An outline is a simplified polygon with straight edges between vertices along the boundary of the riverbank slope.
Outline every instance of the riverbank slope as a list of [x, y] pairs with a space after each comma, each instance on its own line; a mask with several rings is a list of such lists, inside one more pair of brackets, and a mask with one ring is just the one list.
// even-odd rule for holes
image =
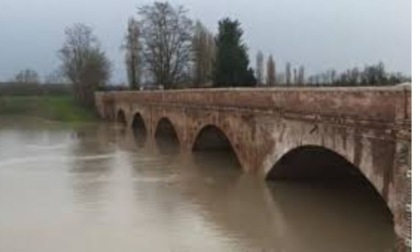
[[54, 95], [32, 96], [0, 96], [0, 117], [11, 116], [31, 116], [53, 121], [67, 122], [74, 123], [94, 121], [98, 119], [94, 111], [82, 107], [75, 103], [72, 97], [68, 95]]

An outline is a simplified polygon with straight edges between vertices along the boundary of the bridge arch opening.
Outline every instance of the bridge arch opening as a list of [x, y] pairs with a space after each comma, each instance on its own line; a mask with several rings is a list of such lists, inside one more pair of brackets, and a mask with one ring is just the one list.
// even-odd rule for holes
[[124, 110], [119, 109], [117, 113], [117, 122], [123, 124], [125, 127], [127, 124], [127, 122], [125, 114], [123, 111]]
[[278, 160], [266, 176], [266, 180], [273, 181], [296, 182], [313, 186], [313, 188], [322, 188], [326, 190], [330, 190], [337, 194], [342, 193], [344, 197], [350, 193], [353, 195], [359, 195], [366, 198], [370, 206], [365, 206], [374, 208], [380, 213], [389, 221], [393, 222], [393, 216], [386, 201], [358, 167], [354, 165], [341, 155], [329, 149], [319, 146], [308, 145], [298, 147], [289, 151]]
[[136, 113], [133, 118], [131, 128], [132, 126], [132, 131], [137, 144], [142, 147], [145, 143], [147, 138], [147, 131], [145, 123], [143, 117], [139, 114], [141, 113]]
[[237, 154], [234, 149], [230, 141], [223, 131], [217, 127], [212, 125], [209, 125], [202, 128], [196, 137], [194, 143], [192, 150], [195, 158], [199, 163], [204, 163], [208, 160], [213, 160], [216, 166], [225, 167], [232, 167], [239, 170], [241, 166]]
[[267, 175], [267, 180], [284, 179], [297, 179], [301, 180], [316, 179], [340, 179], [361, 177], [364, 176], [359, 169], [352, 164], [339, 154], [326, 148], [319, 146], [308, 145], [306, 146], [301, 146], [291, 150], [281, 157], [272, 168]]
[[168, 153], [179, 152], [180, 148], [180, 142], [176, 131], [174, 126], [170, 120], [168, 118], [164, 117], [165, 118], [160, 119], [156, 128], [155, 133], [155, 138], [157, 146], [160, 151], [165, 154]]

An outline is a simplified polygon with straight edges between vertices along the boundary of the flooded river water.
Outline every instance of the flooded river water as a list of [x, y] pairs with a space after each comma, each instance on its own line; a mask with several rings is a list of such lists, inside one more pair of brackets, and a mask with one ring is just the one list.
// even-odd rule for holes
[[227, 153], [196, 153], [188, 154], [171, 151], [163, 152], [152, 144], [138, 145], [130, 130], [123, 131], [117, 124], [99, 123], [82, 126], [72, 126], [42, 121], [21, 119], [1, 119], [0, 124], [0, 251], [10, 252], [123, 251], [281, 251], [290, 252], [309, 251], [392, 251], [394, 236], [392, 220], [383, 205], [369, 194], [346, 183], [336, 183], [332, 186], [321, 183], [282, 181], [262, 181], [255, 176], [244, 174]]

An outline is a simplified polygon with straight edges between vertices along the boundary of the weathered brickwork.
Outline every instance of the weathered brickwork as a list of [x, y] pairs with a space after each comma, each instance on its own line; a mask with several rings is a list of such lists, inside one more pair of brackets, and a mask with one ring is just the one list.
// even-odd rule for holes
[[243, 89], [204, 89], [169, 91], [127, 92], [96, 93], [96, 103], [99, 114], [104, 118], [116, 121], [118, 112], [123, 114], [129, 125], [137, 112], [143, 119], [149, 135], [154, 136], [158, 122], [165, 117], [172, 123], [183, 150], [190, 151], [200, 132], [206, 126], [215, 126], [223, 132], [229, 141], [244, 171], [252, 173], [265, 178], [280, 158], [295, 148], [307, 145], [324, 147], [337, 153], [356, 166], [373, 185], [386, 202], [394, 217], [395, 229], [398, 239], [396, 246], [400, 252], [410, 249], [411, 235], [411, 89], [407, 87], [388, 87], [384, 88], [307, 88]]

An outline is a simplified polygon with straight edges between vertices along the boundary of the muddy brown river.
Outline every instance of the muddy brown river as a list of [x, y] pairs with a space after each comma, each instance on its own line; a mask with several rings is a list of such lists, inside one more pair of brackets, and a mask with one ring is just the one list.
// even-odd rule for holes
[[24, 118], [2, 118], [0, 122], [0, 252], [61, 252], [170, 251], [282, 251], [289, 252], [392, 251], [394, 241], [393, 222], [382, 202], [361, 187], [347, 182], [332, 183], [307, 181], [262, 181], [254, 175], [245, 175], [227, 152], [180, 153], [171, 147], [165, 150], [157, 147], [153, 139], [147, 139], [146, 144], [139, 144], [131, 130], [122, 130], [119, 124], [99, 123], [76, 126]]

